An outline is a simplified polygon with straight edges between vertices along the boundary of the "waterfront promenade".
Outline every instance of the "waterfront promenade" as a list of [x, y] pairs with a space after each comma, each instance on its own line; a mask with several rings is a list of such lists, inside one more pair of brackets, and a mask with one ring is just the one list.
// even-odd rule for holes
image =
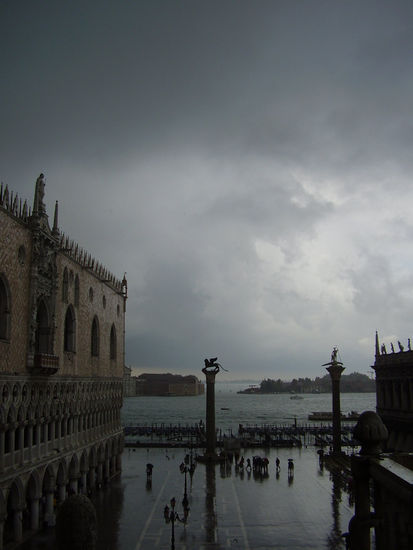
[[[347, 531], [348, 523], [353, 513], [349, 495], [344, 488], [345, 478], [338, 472], [333, 474], [326, 469], [320, 469], [317, 452], [314, 447], [290, 449], [247, 449], [244, 455], [246, 460], [254, 455], [267, 456], [269, 460], [268, 475], [260, 476], [251, 472], [236, 470], [234, 466], [217, 465], [210, 467], [198, 463], [192, 479], [187, 474], [187, 489], [190, 511], [187, 524], [175, 522], [175, 550], [221, 550], [315, 549], [344, 550], [345, 546], [341, 533]], [[184, 476], [178, 467], [185, 457], [185, 449], [125, 449], [123, 457], [123, 474], [93, 496], [99, 519], [99, 541], [97, 550], [170, 550], [172, 525], [164, 522], [163, 509], [173, 496], [177, 502], [176, 511], [182, 516], [182, 500], [184, 493]], [[53, 530], [46, 530], [20, 547], [24, 550], [43, 550], [53, 548]], [[154, 464], [152, 483], [147, 484], [146, 467], [147, 462]], [[295, 466], [293, 479], [287, 475], [288, 458], [293, 458]], [[281, 469], [277, 477], [275, 463], [277, 455], [281, 462]]]

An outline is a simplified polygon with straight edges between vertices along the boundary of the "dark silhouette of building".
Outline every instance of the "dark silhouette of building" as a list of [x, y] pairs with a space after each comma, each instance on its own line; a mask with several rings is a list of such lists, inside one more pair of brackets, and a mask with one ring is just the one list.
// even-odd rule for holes
[[63, 502], [69, 494], [88, 493], [101, 486], [120, 470], [120, 459], [123, 447], [123, 432], [120, 421], [124, 351], [125, 310], [127, 294], [127, 283], [116, 278], [89, 254], [61, 232], [58, 226], [58, 207], [56, 202], [52, 229], [49, 224], [44, 201], [45, 181], [41, 174], [36, 182], [33, 209], [2, 185], [0, 189], [0, 441], [0, 549], [7, 543], [20, 541], [25, 530], [37, 530], [41, 524], [54, 524], [56, 505]]
[[204, 385], [196, 376], [192, 375], [183, 376], [168, 373], [164, 374], [156, 374], [144, 373], [137, 377], [137, 382], [136, 386], [137, 390], [137, 395], [169, 396], [199, 395], [204, 393]]
[[410, 348], [410, 341], [407, 349], [398, 342], [398, 351], [388, 353], [384, 345], [380, 346], [378, 334], [376, 332], [375, 361], [373, 368], [376, 374], [376, 389], [377, 411], [387, 428], [389, 435], [385, 449], [389, 451], [413, 451], [413, 352]]

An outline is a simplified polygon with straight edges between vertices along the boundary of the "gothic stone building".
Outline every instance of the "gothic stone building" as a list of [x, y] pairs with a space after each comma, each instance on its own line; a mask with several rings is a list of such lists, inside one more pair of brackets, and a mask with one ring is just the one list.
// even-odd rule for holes
[[42, 174], [37, 180], [32, 211], [7, 189], [0, 188], [0, 511], [0, 550], [10, 542], [21, 541], [26, 532], [54, 522], [56, 508], [69, 494], [94, 492], [120, 470], [120, 459], [123, 447], [123, 434], [120, 421], [124, 351], [125, 307], [127, 294], [126, 280], [119, 281], [81, 248], [59, 232], [57, 202], [51, 230], [43, 201], [44, 193], [44, 178]]
[[390, 354], [384, 345], [380, 346], [378, 336], [376, 332], [376, 348], [374, 369], [376, 374], [376, 388], [377, 412], [386, 426], [389, 433], [389, 437], [386, 446], [386, 451], [413, 452], [413, 349], [412, 351], [409, 338], [408, 349], [399, 343], [397, 352], [393, 346]]

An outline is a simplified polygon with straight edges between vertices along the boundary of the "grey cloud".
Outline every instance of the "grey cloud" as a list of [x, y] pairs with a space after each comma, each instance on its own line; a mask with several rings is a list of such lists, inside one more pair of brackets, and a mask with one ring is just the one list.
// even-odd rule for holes
[[[410, 303], [410, 220], [403, 206], [411, 201], [412, 131], [411, 2], [350, 2], [240, 1], [103, 2], [3, 2], [0, 6], [0, 64], [5, 75], [0, 92], [0, 177], [10, 187], [31, 200], [37, 174], [46, 172], [48, 210], [51, 215], [55, 199], [59, 199], [61, 228], [121, 276], [127, 270], [129, 282], [127, 349], [128, 361], [137, 366], [192, 370], [205, 355], [218, 353], [233, 369], [231, 376], [252, 370], [257, 374], [318, 372], [331, 345], [345, 345], [353, 362], [368, 362], [370, 350], [359, 344], [383, 324], [387, 333], [408, 330]], [[266, 245], [258, 255], [257, 242]], [[332, 264], [343, 262], [341, 271]]]

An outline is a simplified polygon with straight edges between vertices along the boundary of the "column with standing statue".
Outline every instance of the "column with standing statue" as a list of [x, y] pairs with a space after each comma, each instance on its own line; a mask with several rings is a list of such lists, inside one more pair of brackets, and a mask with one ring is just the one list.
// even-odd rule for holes
[[333, 455], [341, 454], [341, 421], [340, 398], [340, 383], [341, 375], [344, 370], [343, 363], [337, 360], [338, 348], [334, 347], [331, 357], [331, 361], [323, 365], [330, 374], [332, 383], [332, 403], [333, 425]]

